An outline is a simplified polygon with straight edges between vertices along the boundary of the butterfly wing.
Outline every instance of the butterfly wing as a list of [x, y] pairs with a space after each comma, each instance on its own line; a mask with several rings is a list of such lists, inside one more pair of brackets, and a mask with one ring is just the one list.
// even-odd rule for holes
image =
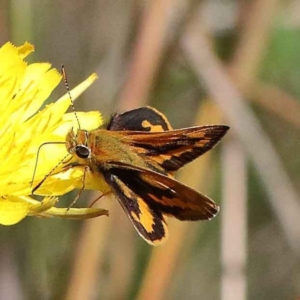
[[[112, 187], [112, 188], [118, 197], [120, 191], [115, 189], [111, 181], [111, 176], [113, 176], [122, 182], [128, 197], [132, 193], [139, 198], [138, 205], [141, 202], [146, 203], [148, 208], [153, 212], [162, 212], [163, 214], [167, 214], [181, 220], [209, 220], [215, 216], [218, 212], [219, 208], [210, 198], [175, 180], [171, 175], [167, 176], [151, 170], [146, 169], [120, 162], [116, 162], [111, 164], [108, 171], [104, 172], [104, 176], [106, 180]], [[122, 205], [127, 213], [131, 206], [126, 204], [126, 208]]]
[[149, 106], [138, 108], [124, 113], [113, 116], [110, 123], [107, 127], [108, 130], [126, 132], [132, 146], [139, 148], [139, 152], [153, 159], [168, 172], [176, 171], [184, 165], [190, 162], [203, 154], [215, 146], [226, 133], [229, 127], [222, 125], [215, 125], [199, 126], [176, 130], [173, 130], [167, 118], [159, 111]]
[[193, 127], [174, 131], [165, 116], [158, 111], [150, 107], [142, 107], [137, 109], [113, 116], [106, 129], [112, 131], [120, 131], [121, 142], [130, 145], [126, 153], [137, 153], [146, 160], [139, 166], [132, 164], [130, 159], [127, 164], [121, 161], [106, 161], [105, 165], [95, 164], [103, 174], [106, 181], [109, 185], [137, 231], [149, 244], [154, 245], [160, 244], [166, 239], [168, 232], [166, 223], [164, 219], [164, 214], [170, 215], [181, 220], [208, 220], [214, 217], [220, 209], [211, 199], [175, 180], [168, 172], [175, 171], [184, 165], [212, 148], [225, 134], [228, 129], [227, 126], [218, 125]]
[[228, 131], [229, 127], [224, 125], [209, 125], [205, 126], [198, 126], [181, 129], [162, 132], [152, 132], [146, 133], [130, 131], [125, 131], [124, 134], [128, 136], [128, 141], [133, 147], [137, 148], [140, 153], [152, 159], [166, 170], [169, 172], [177, 170], [186, 164], [192, 161], [214, 147]]
[[147, 242], [152, 245], [158, 245], [163, 242], [167, 238], [168, 234], [168, 230], [167, 225], [161, 212], [152, 208], [136, 193], [129, 187], [126, 184], [123, 179], [114, 174], [107, 172], [105, 174], [105, 178], [112, 190], [116, 195], [119, 202], [125, 212], [131, 221], [139, 235]]
[[129, 130], [132, 131], [139, 131], [154, 132], [172, 130], [172, 128], [167, 118], [160, 112], [154, 108], [149, 106], [142, 107], [129, 111], [125, 112], [121, 114], [116, 114], [112, 117], [110, 122], [107, 127], [108, 130], [117, 131]]

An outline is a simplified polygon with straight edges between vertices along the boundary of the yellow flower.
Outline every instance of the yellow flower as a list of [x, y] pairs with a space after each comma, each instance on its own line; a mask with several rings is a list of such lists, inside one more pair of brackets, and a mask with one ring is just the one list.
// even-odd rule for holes
[[[64, 143], [66, 135], [69, 130], [78, 126], [73, 113], [65, 113], [70, 105], [70, 97], [66, 95], [41, 109], [45, 101], [61, 80], [61, 75], [47, 63], [39, 63], [27, 64], [23, 59], [29, 54], [34, 51], [34, 47], [28, 43], [16, 48], [11, 43], [7, 43], [0, 48], [0, 97], [1, 101], [0, 112], [1, 119], [0, 136], [0, 155], [1, 159], [0, 180], [1, 187], [0, 196], [0, 224], [7, 225], [15, 224], [28, 215], [33, 215], [45, 217], [54, 216], [76, 218], [86, 218], [108, 213], [104, 210], [94, 209], [66, 209], [53, 207], [58, 200], [53, 197], [45, 197], [41, 202], [31, 198], [32, 188], [38, 185], [48, 173], [53, 172], [35, 193], [39, 195], [60, 195], [80, 186], [83, 170], [74, 168], [62, 173], [62, 159], [68, 155]], [[78, 113], [78, 118], [84, 125], [85, 129], [89, 130], [97, 128], [102, 122], [102, 118], [99, 112], [91, 112], [87, 113]], [[76, 98], [97, 78], [94, 73], [86, 80], [72, 91], [72, 98]], [[35, 175], [34, 172], [36, 161], [37, 165]], [[34, 183], [30, 183], [34, 175]], [[37, 161], [38, 148], [40, 153]], [[51, 142], [52, 144], [42, 144]]]

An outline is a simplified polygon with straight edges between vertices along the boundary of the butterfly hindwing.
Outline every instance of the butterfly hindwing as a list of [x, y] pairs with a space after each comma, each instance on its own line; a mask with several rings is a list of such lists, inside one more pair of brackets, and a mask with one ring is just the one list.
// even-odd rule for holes
[[162, 113], [155, 109], [149, 106], [145, 106], [147, 107], [142, 107], [135, 109], [119, 114], [114, 114], [110, 122], [107, 127], [108, 130], [117, 131], [122, 131], [124, 130], [137, 131], [154, 132], [172, 130], [172, 128], [167, 118]]
[[152, 211], [170, 215], [181, 220], [208, 220], [214, 217], [219, 212], [219, 207], [208, 197], [177, 181], [170, 175], [167, 176], [151, 170], [138, 167], [119, 162], [116, 162], [111, 165], [109, 169], [109, 173], [119, 178], [126, 187], [126, 189], [132, 192], [145, 202]]
[[127, 215], [133, 224], [135, 228], [142, 238], [144, 238], [149, 244], [153, 245], [157, 245], [163, 242], [167, 238], [168, 232], [167, 226], [165, 222], [164, 218], [161, 212], [153, 209], [137, 194], [124, 183], [122, 179], [115, 175], [105, 171], [104, 175], [106, 180], [117, 197], [120, 204]]

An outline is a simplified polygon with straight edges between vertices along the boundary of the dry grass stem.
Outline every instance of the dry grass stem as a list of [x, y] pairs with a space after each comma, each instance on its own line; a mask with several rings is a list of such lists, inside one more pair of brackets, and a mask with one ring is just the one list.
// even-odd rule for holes
[[166, 40], [167, 27], [170, 21], [169, 15], [170, 9], [172, 5], [172, 1], [168, 0], [159, 0], [155, 1], [150, 1], [144, 15], [137, 38], [137, 42], [132, 55], [132, 61], [129, 67], [129, 71], [128, 78], [122, 91], [117, 105], [122, 109], [127, 108], [127, 109], [134, 108], [147, 103], [148, 96], [155, 76], [158, 70], [159, 63], [162, 56]]
[[[165, 299], [165, 295], [168, 290], [175, 271], [184, 260], [182, 253], [186, 253], [189, 251], [182, 251], [183, 247], [191, 246], [192, 244], [191, 239], [187, 244], [188, 238], [196, 238], [196, 231], [191, 231], [188, 222], [180, 222], [177, 220], [173, 220], [169, 222], [170, 236], [167, 242], [163, 245], [153, 250], [150, 259], [148, 266], [145, 273], [137, 299], [141, 300], [148, 299], [153, 299], [157, 300], [161, 299]], [[202, 158], [188, 165], [178, 174], [177, 179], [191, 187], [201, 191], [205, 193], [206, 180], [206, 176], [209, 172], [211, 159], [211, 152], [205, 154]], [[197, 117], [195, 124], [205, 124], [220, 123], [220, 115], [219, 111], [215, 106], [205, 100], [202, 105], [199, 106]]]
[[222, 300], [246, 300], [247, 296], [247, 277], [245, 272], [247, 260], [247, 173], [246, 158], [243, 150], [239, 142], [232, 137], [223, 142], [222, 163], [222, 212], [221, 235], [221, 242], [222, 248], [221, 252], [222, 268]]
[[[223, 182], [222, 186], [223, 194], [223, 203], [221, 244], [223, 273], [221, 298], [224, 300], [241, 299], [246, 299], [247, 291], [247, 277], [245, 272], [247, 260], [247, 213], [247, 177], [246, 154], [238, 141], [232, 138], [224, 145], [222, 170], [223, 174]], [[248, 4], [243, 6], [241, 12], [244, 18], [240, 18], [240, 26], [239, 39], [236, 49], [229, 67], [230, 73], [236, 85], [244, 92], [252, 90], [251, 87], [255, 81], [272, 31], [272, 26], [275, 14], [277, 13], [278, 1], [268, 0], [256, 0]]]
[[[85, 221], [80, 234], [75, 254], [74, 264], [71, 273], [71, 277], [65, 299], [73, 300], [90, 299], [95, 291], [96, 283], [99, 276], [99, 269], [103, 262], [102, 257], [107, 245], [109, 229], [111, 225], [112, 220], [109, 216], [108, 218], [98, 218], [91, 220]], [[99, 193], [93, 192], [91, 198], [93, 200], [97, 197]], [[112, 204], [108, 209], [111, 211]], [[99, 202], [95, 205], [101, 205]]]
[[297, 100], [283, 91], [274, 86], [258, 82], [257, 76], [263, 59], [270, 41], [270, 37], [272, 32], [274, 19], [278, 11], [280, 1], [276, 0], [256, 0], [244, 6], [243, 16], [238, 43], [230, 64], [228, 67], [234, 82], [243, 93], [247, 97], [269, 111], [279, 116], [299, 129], [300, 121], [300, 106]]
[[264, 56], [266, 48], [272, 29], [273, 20], [278, 8], [279, 0], [254, 0], [246, 7], [247, 11], [243, 16], [245, 17], [241, 26], [241, 30], [238, 44], [230, 65], [230, 73], [233, 75], [235, 83], [241, 88], [251, 86], [253, 81], [256, 77], [259, 70], [259, 67]]
[[223, 111], [231, 125], [235, 133], [243, 145], [245, 150], [253, 162], [265, 186], [268, 193], [271, 206], [280, 223], [286, 237], [291, 247], [296, 253], [300, 254], [300, 229], [295, 225], [300, 217], [300, 206], [298, 200], [298, 196], [292, 185], [283, 165], [278, 156], [268, 136], [264, 131], [255, 115], [231, 81], [224, 67], [214, 53], [205, 35], [201, 30], [201, 20], [194, 20], [187, 32], [183, 41], [183, 48], [200, 81], [204, 81], [208, 91]]
[[251, 100], [280, 117], [287, 122], [288, 122], [297, 128], [300, 128], [300, 108], [299, 101], [292, 96], [277, 87], [267, 84], [259, 83], [255, 83], [252, 87], [248, 94], [251, 98]]

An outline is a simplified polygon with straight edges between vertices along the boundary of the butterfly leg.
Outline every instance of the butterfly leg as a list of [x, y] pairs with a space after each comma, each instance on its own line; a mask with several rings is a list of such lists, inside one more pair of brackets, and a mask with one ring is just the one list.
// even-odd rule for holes
[[89, 208], [90, 208], [99, 200], [103, 197], [108, 195], [112, 193], [113, 192], [110, 191], [106, 192], [102, 194], [98, 197], [90, 204]]
[[85, 166], [84, 168], [84, 172], [82, 178], [81, 177], [82, 183], [82, 187], [75, 198], [68, 207], [67, 210], [67, 211], [72, 207], [74, 206], [77, 201], [80, 197], [82, 193], [85, 188], [85, 182], [86, 176], [86, 172], [90, 170], [89, 166]]

